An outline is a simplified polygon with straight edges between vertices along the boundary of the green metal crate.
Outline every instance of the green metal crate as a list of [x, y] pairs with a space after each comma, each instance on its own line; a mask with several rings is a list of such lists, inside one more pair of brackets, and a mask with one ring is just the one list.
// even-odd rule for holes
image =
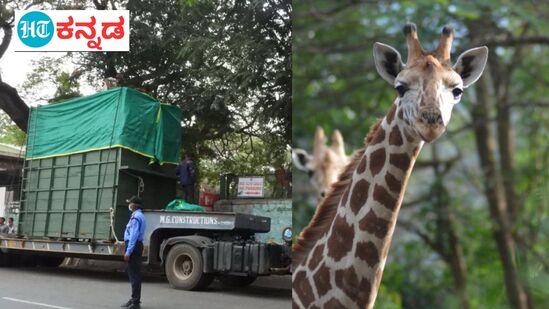
[[114, 239], [113, 229], [118, 239], [122, 239], [124, 230], [130, 215], [125, 200], [132, 195], [138, 195], [142, 198], [147, 209], [161, 209], [175, 197], [176, 182], [175, 165], [166, 164], [162, 166], [155, 164], [149, 165], [150, 159], [123, 148], [113, 148], [50, 158], [25, 161], [19, 229], [20, 233], [28, 237], [41, 237], [63, 239], [84, 239], [109, 241]]

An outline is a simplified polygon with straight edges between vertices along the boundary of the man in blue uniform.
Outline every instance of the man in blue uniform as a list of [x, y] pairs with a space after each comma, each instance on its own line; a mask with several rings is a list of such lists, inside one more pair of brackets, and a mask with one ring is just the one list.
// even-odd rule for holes
[[185, 159], [181, 161], [176, 170], [176, 174], [179, 178], [185, 197], [185, 201], [188, 203], [194, 203], [194, 194], [196, 178], [196, 172], [195, 167], [190, 155], [185, 155]]
[[126, 227], [124, 236], [125, 246], [125, 250], [124, 261], [128, 263], [127, 270], [132, 292], [131, 299], [126, 303], [121, 306], [125, 308], [140, 308], [141, 298], [141, 267], [143, 248], [143, 239], [146, 225], [144, 216], [141, 210], [143, 206], [142, 200], [139, 198], [134, 196], [126, 201], [130, 204], [128, 207], [132, 214]]

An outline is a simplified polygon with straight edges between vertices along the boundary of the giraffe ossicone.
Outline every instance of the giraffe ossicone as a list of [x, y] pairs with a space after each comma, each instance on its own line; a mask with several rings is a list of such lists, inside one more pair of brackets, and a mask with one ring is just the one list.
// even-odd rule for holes
[[443, 28], [438, 47], [433, 51], [425, 51], [420, 45], [415, 24], [407, 24], [404, 28], [408, 51], [407, 62], [403, 63], [400, 54], [393, 47], [380, 43], [374, 43], [374, 60], [378, 74], [395, 88], [397, 95], [393, 105], [385, 117], [374, 125], [365, 139], [365, 147], [356, 152], [325, 198], [321, 202], [308, 226], [302, 231], [293, 247], [293, 308], [373, 308], [406, 186], [415, 161], [424, 142], [432, 142], [441, 136], [449, 122], [453, 106], [461, 100], [464, 89], [480, 78], [486, 64], [488, 49], [484, 47], [473, 48], [462, 53], [453, 66], [450, 62], [450, 53], [454, 30], [448, 27]]

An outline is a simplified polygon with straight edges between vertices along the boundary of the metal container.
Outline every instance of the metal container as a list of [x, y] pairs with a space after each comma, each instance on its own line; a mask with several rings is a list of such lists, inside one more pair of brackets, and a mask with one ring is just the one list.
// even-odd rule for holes
[[150, 164], [150, 159], [123, 148], [111, 148], [61, 156], [26, 161], [23, 174], [22, 196], [19, 229], [19, 234], [26, 237], [40, 237], [60, 239], [111, 241], [116, 238], [123, 239], [123, 233], [130, 216], [125, 200], [135, 194], [142, 198], [147, 209], [161, 209], [174, 198], [176, 186], [175, 166], [168, 164], [161, 166], [157, 164]]

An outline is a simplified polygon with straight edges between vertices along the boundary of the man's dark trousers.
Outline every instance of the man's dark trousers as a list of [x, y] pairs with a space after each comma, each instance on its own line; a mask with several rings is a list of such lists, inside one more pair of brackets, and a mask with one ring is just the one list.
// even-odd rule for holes
[[194, 184], [190, 184], [186, 185], [182, 185], [182, 187], [185, 197], [185, 201], [188, 203], [194, 203]]
[[[142, 256], [143, 250], [143, 245], [142, 241], [138, 241], [135, 246], [133, 251], [130, 257], [127, 267], [128, 276], [130, 281], [132, 292], [131, 299], [134, 304], [139, 304], [141, 297], [141, 284], [142, 280], [141, 271]], [[127, 240], [126, 245], [127, 247]]]

